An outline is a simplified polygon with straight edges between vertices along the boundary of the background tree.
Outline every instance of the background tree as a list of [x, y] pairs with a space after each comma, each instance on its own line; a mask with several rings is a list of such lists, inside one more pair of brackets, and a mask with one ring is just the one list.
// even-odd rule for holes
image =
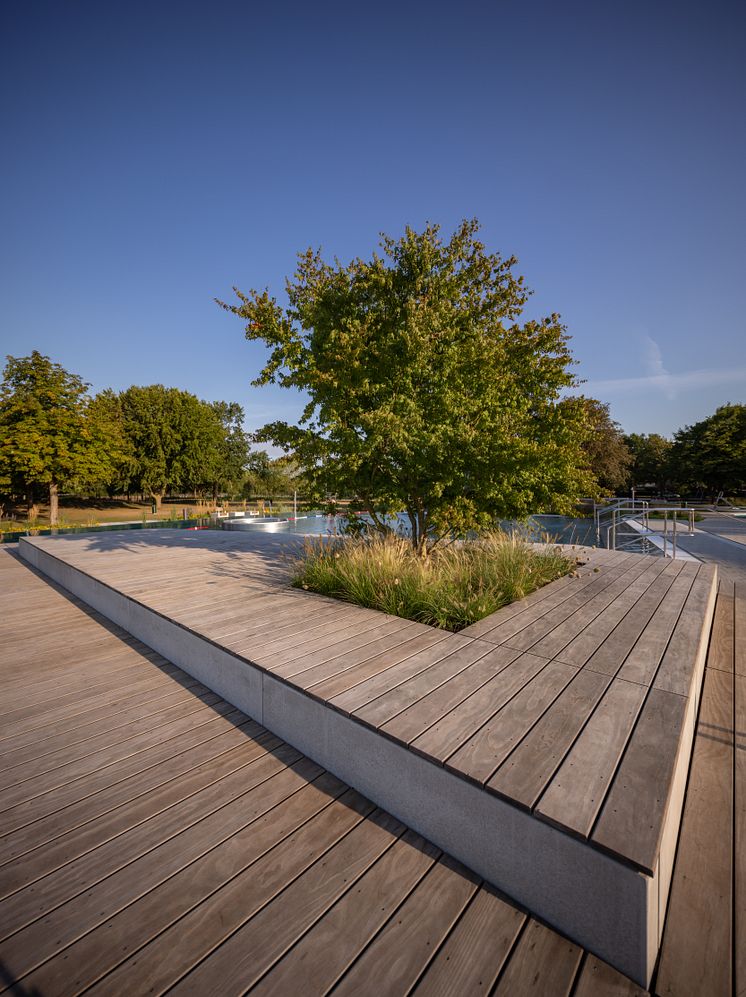
[[251, 451], [248, 458], [244, 489], [247, 498], [256, 496], [273, 498], [284, 495], [288, 496], [298, 489], [300, 481], [295, 464], [286, 457], [270, 458], [266, 451]]
[[164, 495], [173, 490], [193, 491], [199, 494], [210, 493], [214, 500], [223, 489], [241, 488], [248, 452], [248, 438], [243, 429], [244, 412], [241, 406], [232, 402], [206, 402], [183, 390], [156, 385], [132, 386], [114, 399], [106, 395], [106, 405], [118, 406], [123, 430], [128, 442], [127, 459], [121, 468], [128, 488], [151, 496], [159, 512]]
[[110, 497], [127, 491], [131, 477], [134, 472], [135, 460], [132, 441], [126, 431], [121, 396], [111, 389], [105, 389], [97, 394], [91, 401], [89, 410], [93, 415], [96, 423], [107, 428], [109, 439], [115, 441], [114, 454], [112, 459], [110, 472], [102, 485]]
[[159, 512], [163, 496], [171, 489], [196, 490], [201, 484], [214, 479], [215, 467], [224, 436], [220, 422], [212, 408], [187, 391], [157, 385], [133, 386], [120, 394], [124, 430], [129, 440], [132, 463], [130, 471], [130, 487], [150, 496]]
[[8, 356], [0, 392], [0, 477], [13, 492], [26, 495], [28, 515], [31, 520], [38, 514], [38, 498], [43, 489], [48, 493], [51, 525], [58, 523], [59, 491], [61, 487], [80, 486], [107, 480], [120, 457], [117, 439], [109, 422], [91, 405], [85, 381], [34, 350], [30, 357], [16, 358]]
[[586, 437], [583, 444], [589, 468], [595, 478], [601, 493], [612, 493], [625, 487], [629, 478], [632, 456], [625, 442], [621, 428], [610, 416], [609, 405], [594, 399], [581, 396], [579, 400], [585, 412]]
[[254, 384], [274, 383], [308, 393], [309, 400], [298, 427], [275, 421], [257, 435], [292, 452], [319, 490], [356, 496], [379, 529], [386, 530], [385, 514], [404, 511], [410, 520], [413, 544], [423, 551], [428, 535], [486, 525], [498, 516], [515, 517], [548, 509], [568, 511], [591, 484], [582, 449], [583, 406], [576, 402], [559, 403], [560, 393], [574, 384], [567, 336], [558, 316], [517, 323], [529, 293], [513, 270], [516, 260], [487, 253], [477, 237], [478, 224], [464, 221], [447, 243], [441, 240], [438, 226], [429, 225], [419, 234], [408, 227], [400, 240], [382, 236], [382, 255], [344, 265], [326, 263], [312, 249], [300, 255], [297, 272], [287, 283], [288, 308], [283, 308], [267, 291], [244, 294], [236, 288], [237, 304], [218, 303], [245, 321], [247, 339], [263, 341], [272, 352]]
[[215, 443], [208, 455], [208, 486], [215, 503], [221, 491], [227, 491], [234, 494], [240, 491], [245, 474], [249, 452], [249, 438], [243, 428], [244, 418], [244, 410], [238, 403], [219, 401], [208, 404], [219, 429]]
[[721, 492], [732, 495], [746, 488], [746, 405], [729, 403], [718, 408], [714, 414], [694, 425], [685, 427], [676, 433], [670, 455], [672, 471], [680, 485], [693, 489], [701, 489], [714, 496]]
[[624, 439], [632, 457], [632, 463], [629, 476], [631, 486], [637, 489], [652, 486], [658, 492], [663, 492], [667, 488], [670, 477], [670, 465], [672, 444], [670, 440], [658, 434], [628, 434]]

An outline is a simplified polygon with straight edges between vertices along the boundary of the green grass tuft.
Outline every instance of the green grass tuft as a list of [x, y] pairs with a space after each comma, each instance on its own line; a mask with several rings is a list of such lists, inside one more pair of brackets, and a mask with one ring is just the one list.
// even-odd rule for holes
[[408, 541], [397, 537], [349, 538], [308, 538], [294, 568], [293, 584], [298, 587], [443, 629], [456, 632], [573, 570], [577, 563], [555, 546], [534, 546], [517, 537], [503, 533], [492, 533], [477, 540], [434, 549], [425, 559], [419, 558]]

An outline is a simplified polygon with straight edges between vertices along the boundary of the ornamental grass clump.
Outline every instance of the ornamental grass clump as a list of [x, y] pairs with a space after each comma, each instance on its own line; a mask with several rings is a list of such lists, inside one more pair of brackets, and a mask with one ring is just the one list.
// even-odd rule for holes
[[425, 557], [419, 555], [408, 540], [393, 536], [351, 537], [308, 539], [295, 566], [293, 584], [298, 587], [436, 627], [456, 632], [574, 569], [576, 562], [556, 546], [531, 544], [513, 535], [495, 532], [474, 541], [456, 543], [431, 549]]

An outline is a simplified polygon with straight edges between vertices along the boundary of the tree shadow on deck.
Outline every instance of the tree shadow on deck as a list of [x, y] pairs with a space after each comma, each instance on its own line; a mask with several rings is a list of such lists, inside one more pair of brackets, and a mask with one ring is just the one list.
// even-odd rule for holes
[[[197, 528], [176, 530], [167, 528], [139, 532], [123, 530], [96, 534], [58, 535], [52, 539], [55, 545], [72, 544], [89, 552], [143, 554], [157, 552], [192, 550], [207, 554], [202, 570], [207, 578], [231, 578], [283, 589], [286, 593], [295, 591], [289, 585], [293, 561], [303, 547], [303, 537], [286, 534], [240, 534], [236, 532]], [[46, 548], [54, 555], [54, 545]], [[132, 573], [136, 576], [137, 569], [133, 563]], [[305, 597], [305, 593], [297, 592], [298, 597]], [[59, 556], [65, 557], [61, 548]]]

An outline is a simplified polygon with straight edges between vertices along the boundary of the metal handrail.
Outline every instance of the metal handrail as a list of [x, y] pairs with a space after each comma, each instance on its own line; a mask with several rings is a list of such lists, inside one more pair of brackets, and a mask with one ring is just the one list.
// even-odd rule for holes
[[[649, 523], [650, 513], [663, 513], [663, 527], [660, 533], [663, 543], [663, 555], [668, 557], [668, 547], [670, 543], [672, 559], [676, 559], [678, 534], [678, 513], [685, 514], [688, 520], [688, 535], [693, 536], [695, 531], [694, 526], [694, 520], [695, 510], [687, 507], [677, 507], [663, 506], [656, 508], [645, 507], [641, 518], [636, 509], [630, 506], [617, 505], [611, 510], [612, 516], [612, 521], [606, 528], [606, 545], [608, 549], [619, 549], [617, 538], [618, 526], [622, 523], [642, 518], [644, 529], [650, 534], [657, 532], [650, 529]], [[671, 520], [669, 527], [669, 514], [673, 514]], [[600, 542], [600, 520], [598, 529]], [[628, 540], [625, 546], [630, 545]]]
[[633, 496], [631, 499], [623, 498], [619, 498], [612, 500], [604, 505], [598, 504], [594, 501], [594, 518], [596, 529], [596, 536], [599, 543], [601, 538], [602, 518], [608, 514], [614, 515], [616, 511], [622, 508], [626, 511], [639, 509], [645, 511], [649, 506], [648, 500], [642, 499], [635, 499]]

